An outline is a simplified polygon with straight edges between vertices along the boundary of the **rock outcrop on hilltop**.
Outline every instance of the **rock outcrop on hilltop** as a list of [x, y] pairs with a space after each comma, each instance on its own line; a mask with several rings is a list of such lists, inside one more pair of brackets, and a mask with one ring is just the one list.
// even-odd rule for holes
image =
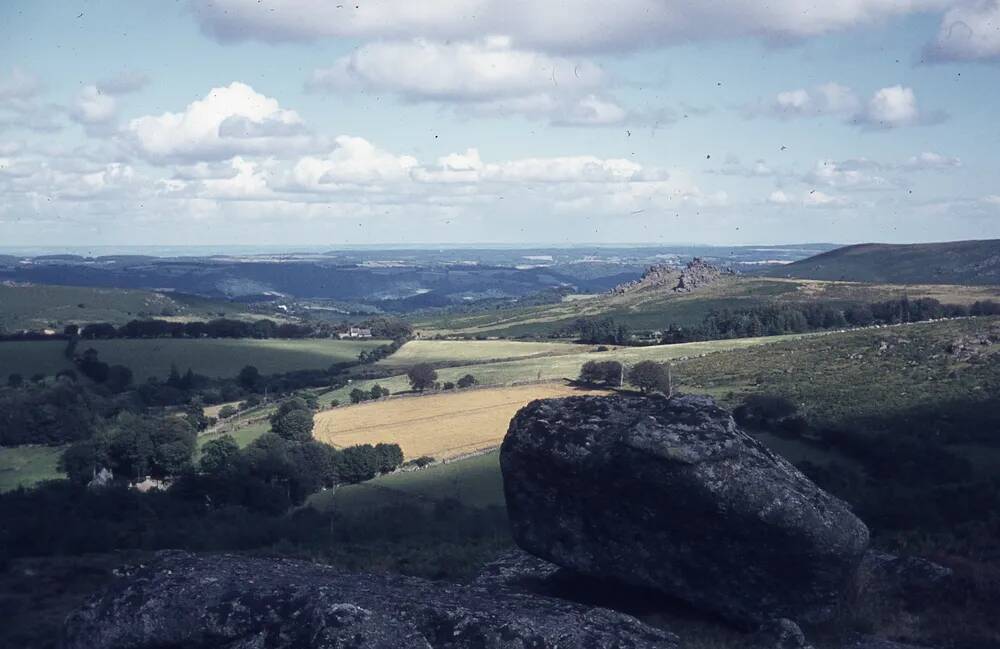
[[519, 545], [532, 554], [579, 573], [655, 589], [740, 622], [759, 622], [784, 616], [803, 623], [830, 619], [869, 542], [868, 530], [843, 502], [823, 491], [790, 464], [739, 429], [730, 415], [708, 397], [688, 396], [672, 398], [610, 397], [574, 397], [532, 402], [514, 417], [499, 456], [513, 536]]
[[528, 647], [587, 647], [593, 649], [677, 649], [677, 637], [621, 613], [542, 596], [515, 592], [496, 584], [456, 585], [399, 576], [350, 573], [306, 562], [225, 555], [195, 555], [183, 552], [164, 552], [153, 563], [124, 578], [66, 620], [64, 649], [149, 649], [165, 647], [192, 649], [402, 649], [465, 648], [524, 649]]
[[618, 285], [612, 290], [612, 294], [623, 294], [642, 290], [655, 289], [664, 289], [680, 293], [689, 292], [712, 285], [726, 276], [732, 276], [736, 273], [731, 269], [722, 269], [711, 264], [696, 256], [682, 268], [669, 264], [659, 264], [650, 266], [639, 280]]

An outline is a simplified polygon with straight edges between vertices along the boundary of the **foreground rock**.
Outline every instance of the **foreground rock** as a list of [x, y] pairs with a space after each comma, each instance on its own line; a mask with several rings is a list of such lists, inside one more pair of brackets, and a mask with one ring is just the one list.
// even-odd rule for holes
[[168, 647], [246, 649], [339, 648], [350, 649], [443, 648], [543, 649], [558, 647], [587, 647], [593, 649], [676, 649], [676, 636], [648, 626], [627, 615], [539, 596], [518, 593], [490, 584], [467, 586], [439, 583], [404, 577], [348, 573], [317, 565], [295, 561], [168, 552], [159, 554], [155, 563], [121, 579], [115, 586], [67, 619], [65, 649], [128, 649]]
[[738, 429], [731, 416], [707, 397], [690, 396], [667, 399], [620, 397], [577, 397], [533, 402], [513, 418], [500, 457], [513, 536], [522, 548], [553, 563], [587, 575], [653, 588], [741, 622], [759, 622], [782, 617], [812, 623], [830, 618], [868, 543], [868, 530], [841, 501], [821, 490], [790, 464]]

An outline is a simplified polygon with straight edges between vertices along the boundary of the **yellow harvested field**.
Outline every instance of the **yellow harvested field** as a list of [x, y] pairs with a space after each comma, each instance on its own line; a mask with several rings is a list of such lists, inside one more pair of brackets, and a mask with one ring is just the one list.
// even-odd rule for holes
[[498, 446], [507, 432], [510, 419], [522, 407], [535, 399], [606, 393], [602, 391], [574, 389], [561, 382], [510, 387], [453, 391], [416, 397], [406, 397], [337, 408], [318, 413], [315, 418], [314, 436], [319, 440], [340, 447], [368, 443], [398, 443], [407, 459], [428, 456], [443, 460]]

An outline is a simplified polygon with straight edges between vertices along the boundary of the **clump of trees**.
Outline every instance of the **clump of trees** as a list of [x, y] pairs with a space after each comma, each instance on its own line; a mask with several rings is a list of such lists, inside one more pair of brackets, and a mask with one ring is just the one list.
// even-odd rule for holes
[[478, 380], [474, 376], [470, 374], [466, 374], [458, 379], [456, 384], [458, 388], [463, 389], [469, 388], [474, 386], [478, 384]]
[[647, 360], [638, 363], [628, 369], [627, 379], [630, 384], [640, 389], [643, 394], [658, 392], [668, 396], [672, 395], [672, 386], [670, 369], [668, 365]]
[[623, 383], [624, 367], [620, 362], [612, 360], [607, 361], [587, 361], [581, 368], [578, 380], [585, 385], [602, 386], [619, 386]]
[[557, 337], [577, 336], [578, 342], [590, 344], [614, 344], [618, 345], [629, 344], [631, 340], [631, 330], [626, 324], [616, 322], [613, 318], [607, 317], [603, 318], [580, 318], [566, 328], [556, 332]]
[[413, 390], [421, 392], [434, 387], [438, 378], [438, 374], [432, 365], [425, 363], [419, 363], [410, 368], [407, 374], [408, 379]]

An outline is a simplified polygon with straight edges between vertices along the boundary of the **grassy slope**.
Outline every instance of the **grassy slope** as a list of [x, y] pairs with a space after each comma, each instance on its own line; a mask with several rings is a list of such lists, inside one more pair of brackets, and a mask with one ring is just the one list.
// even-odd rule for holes
[[12, 490], [20, 486], [31, 486], [38, 482], [50, 479], [56, 479], [64, 477], [57, 469], [58, 459], [65, 447], [22, 446], [11, 448], [0, 448], [0, 492]]
[[239, 304], [190, 296], [139, 290], [42, 285], [14, 286], [0, 284], [0, 330], [42, 329], [48, 327], [58, 329], [69, 323], [106, 322], [121, 324], [136, 318], [155, 318], [167, 316], [177, 319], [209, 319], [223, 315], [230, 317], [246, 315], [246, 308]]
[[418, 471], [399, 472], [377, 478], [367, 483], [342, 487], [334, 492], [328, 491], [316, 494], [310, 498], [309, 505], [318, 509], [362, 513], [368, 508], [394, 502], [417, 500], [441, 501], [447, 499], [455, 499], [467, 506], [474, 507], [501, 506], [505, 504], [499, 466], [499, 451], [492, 451], [485, 454], [453, 462], [435, 465]]
[[840, 248], [777, 268], [766, 271], [769, 276], [874, 282], [964, 284], [1000, 284], [1000, 240], [982, 240], [919, 244], [894, 245], [886, 244], [862, 244]]
[[932, 297], [944, 302], [965, 304], [984, 299], [1000, 299], [1000, 287], [975, 287], [944, 285], [900, 285], [765, 278], [738, 277], [727, 279], [713, 286], [689, 294], [680, 294], [660, 289], [636, 291], [620, 295], [602, 295], [555, 304], [470, 315], [441, 315], [415, 323], [419, 329], [429, 335], [436, 333], [493, 336], [545, 336], [581, 317], [611, 317], [635, 329], [662, 329], [672, 323], [683, 325], [697, 324], [713, 309], [744, 307], [779, 302], [823, 302], [829, 304], [867, 303], [901, 297]]
[[380, 366], [395, 367], [406, 367], [418, 363], [449, 364], [466, 364], [482, 362], [508, 360], [579, 352], [585, 350], [582, 346], [571, 343], [537, 342], [525, 342], [501, 340], [491, 341], [479, 341], [415, 340], [407, 343], [394, 354], [379, 362]]
[[[183, 372], [190, 368], [196, 373], [214, 377], [234, 377], [245, 365], [255, 365], [263, 375], [305, 369], [325, 369], [335, 362], [355, 359], [360, 351], [378, 346], [385, 341], [345, 341], [325, 339], [288, 340], [280, 339], [262, 340], [240, 339], [122, 339], [118, 340], [79, 341], [78, 352], [91, 347], [98, 351], [101, 360], [110, 364], [122, 364], [132, 368], [137, 382], [152, 377], [166, 378], [173, 362]], [[14, 371], [29, 377], [38, 371], [49, 376], [72, 366], [62, 353], [67, 343], [60, 341], [0, 342], [0, 372], [4, 377]]]

